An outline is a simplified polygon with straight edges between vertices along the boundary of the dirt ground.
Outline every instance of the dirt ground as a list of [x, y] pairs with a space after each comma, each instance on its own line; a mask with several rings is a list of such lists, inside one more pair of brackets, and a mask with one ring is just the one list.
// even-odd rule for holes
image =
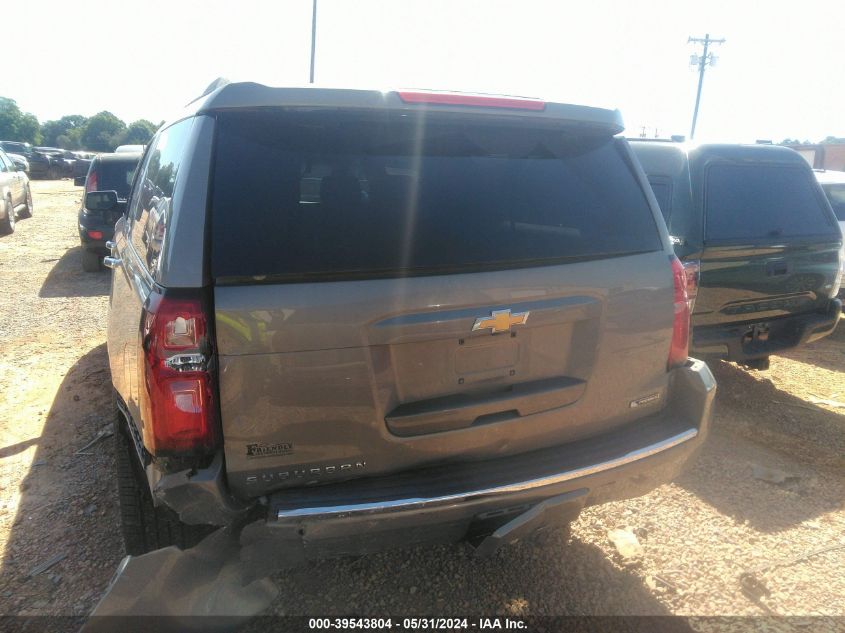
[[[748, 372], [728, 363], [712, 364], [719, 386], [715, 427], [698, 461], [680, 479], [644, 497], [587, 509], [572, 528], [569, 540], [560, 535], [543, 543], [509, 546], [488, 559], [474, 559], [467, 546], [433, 547], [316, 564], [276, 576], [282, 593], [270, 611], [277, 614], [351, 615], [476, 613], [480, 614], [553, 615], [624, 614], [845, 616], [845, 404], [845, 333], [773, 359], [770, 372]], [[0, 614], [86, 614], [95, 605], [123, 555], [115, 497], [110, 437], [79, 451], [112, 423], [109, 378], [104, 340], [109, 287], [109, 273], [82, 273], [75, 221], [81, 191], [66, 180], [33, 182], [35, 217], [20, 221], [14, 234], [0, 239], [0, 551]], [[638, 537], [643, 553], [633, 560], [622, 559], [607, 536], [611, 528], [626, 528]], [[739, 584], [740, 573], [755, 570], [756, 583], [745, 593]], [[803, 630], [816, 630], [817, 619], [792, 621]], [[691, 618], [691, 627], [708, 631], [713, 622]], [[35, 566], [62, 557], [46, 571], [33, 575]]]

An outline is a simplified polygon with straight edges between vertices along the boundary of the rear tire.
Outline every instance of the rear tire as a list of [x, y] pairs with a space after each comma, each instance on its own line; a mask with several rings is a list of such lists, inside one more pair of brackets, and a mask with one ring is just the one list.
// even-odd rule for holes
[[82, 250], [82, 267], [85, 272], [99, 272], [101, 269], [101, 261], [100, 257], [97, 253], [87, 250]]
[[[116, 475], [119, 500], [122, 532], [126, 553], [135, 556], [172, 545], [184, 549], [194, 546], [217, 527], [203, 525], [189, 525], [181, 522], [175, 512], [166, 506], [154, 506], [148, 485], [140, 470], [135, 452], [124, 428], [118, 428], [114, 434], [115, 440], [115, 453]], [[124, 423], [122, 416], [118, 414], [118, 423], [121, 427]]]
[[0, 221], [0, 234], [6, 235], [14, 232], [15, 224], [15, 212], [10, 200], [6, 199], [4, 202], [6, 216], [4, 220]]
[[31, 218], [33, 214], [33, 204], [31, 190], [28, 184], [26, 188], [25, 202], [26, 206], [24, 210], [19, 213], [20, 218]]
[[746, 360], [741, 363], [744, 368], [752, 370], [763, 371], [769, 370], [770, 366], [770, 356], [759, 358]]

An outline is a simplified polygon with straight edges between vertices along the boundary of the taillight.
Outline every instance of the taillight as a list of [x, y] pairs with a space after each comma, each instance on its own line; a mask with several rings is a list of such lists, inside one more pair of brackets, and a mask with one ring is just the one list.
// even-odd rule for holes
[[96, 171], [91, 171], [91, 173], [87, 176], [85, 188], [85, 193], [96, 191], [98, 191], [98, 179]]
[[695, 300], [697, 296], [699, 286], [700, 270], [700, 263], [697, 259], [683, 262], [688, 303], [690, 314], [693, 312]]
[[437, 92], [423, 91], [399, 91], [398, 94], [401, 100], [406, 103], [424, 104], [455, 105], [541, 111], [545, 110], [545, 101], [531, 98], [474, 94], [470, 93]]
[[688, 358], [691, 305], [688, 293], [688, 281], [687, 270], [675, 255], [670, 257], [673, 276], [674, 292], [674, 315], [672, 336], [667, 367], [670, 369], [684, 365]]
[[833, 298], [837, 297], [841, 288], [843, 279], [843, 275], [845, 275], [845, 256], [843, 256], [843, 251], [841, 248], [838, 254], [838, 260], [839, 264], [837, 273], [830, 293], [830, 297]]
[[155, 455], [177, 455], [206, 453], [217, 444], [217, 431], [214, 382], [210, 368], [211, 348], [207, 315], [204, 310], [203, 302], [199, 297], [175, 298], [159, 294], [152, 294], [144, 316], [143, 329], [143, 352], [145, 395], [145, 443], [149, 451]]
[[92, 239], [98, 240], [102, 240], [103, 239], [103, 235], [102, 231], [96, 230], [88, 230], [88, 236]]

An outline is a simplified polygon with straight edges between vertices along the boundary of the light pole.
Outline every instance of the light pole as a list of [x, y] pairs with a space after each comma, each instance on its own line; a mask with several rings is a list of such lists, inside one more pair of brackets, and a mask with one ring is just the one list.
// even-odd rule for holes
[[690, 137], [691, 141], [694, 137], [700, 102], [705, 69], [709, 65], [713, 65], [716, 58], [712, 53], [708, 53], [709, 44], [721, 44], [725, 42], [725, 39], [711, 39], [708, 33], [704, 38], [698, 38], [688, 37], [688, 43], [703, 43], [703, 53], [700, 57], [695, 54], [691, 55], [691, 65], [698, 65], [699, 73], [699, 79], [691, 128]]
[[317, 8], [317, 0], [313, 0], [312, 17], [311, 42], [310, 71], [310, 78], [309, 83], [314, 83], [315, 65], [316, 30]]

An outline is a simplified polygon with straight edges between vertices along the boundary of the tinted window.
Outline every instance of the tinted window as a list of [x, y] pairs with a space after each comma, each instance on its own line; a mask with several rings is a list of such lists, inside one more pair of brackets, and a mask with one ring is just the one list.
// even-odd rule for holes
[[707, 176], [706, 207], [706, 235], [708, 239], [772, 238], [783, 236], [802, 236], [830, 234], [834, 229], [821, 202], [817, 196], [813, 176], [800, 168], [770, 165], [714, 165], [709, 168]]
[[154, 143], [145, 156], [144, 162], [135, 184], [129, 206], [130, 232], [131, 243], [150, 271], [156, 271], [172, 209], [174, 188], [191, 129], [192, 119], [186, 119], [160, 131], [154, 139]]
[[830, 185], [823, 185], [823, 188], [838, 220], [841, 221], [845, 221], [845, 184], [832, 184]]
[[663, 181], [649, 180], [650, 184], [661, 211], [667, 222], [671, 214], [671, 184], [667, 182]]
[[653, 218], [641, 189], [612, 138], [575, 136], [561, 131], [452, 122], [430, 116], [425, 122], [404, 116], [392, 118], [345, 113], [276, 113], [226, 113], [219, 118], [212, 209], [212, 272], [215, 277], [271, 275], [324, 275], [389, 276], [551, 264], [579, 258], [656, 250], [662, 248]]
[[134, 173], [138, 160], [127, 162], [100, 161], [97, 165], [97, 186], [98, 190], [105, 191], [112, 190], [116, 191], [120, 199], [126, 199], [129, 193]]

